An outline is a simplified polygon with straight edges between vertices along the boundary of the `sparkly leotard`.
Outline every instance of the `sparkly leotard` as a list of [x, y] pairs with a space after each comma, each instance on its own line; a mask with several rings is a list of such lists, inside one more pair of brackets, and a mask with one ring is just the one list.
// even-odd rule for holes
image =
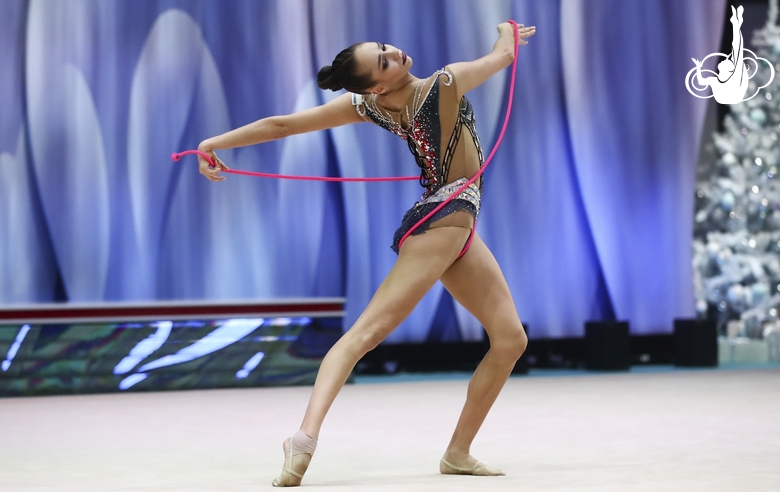
[[[440, 203], [457, 190], [483, 165], [484, 159], [481, 145], [476, 130], [473, 108], [465, 96], [457, 100], [455, 81], [451, 72], [442, 68], [426, 81], [418, 85], [413, 96], [411, 110], [407, 104], [404, 112], [395, 113], [384, 108], [377, 103], [375, 95], [365, 96], [353, 94], [352, 101], [361, 117], [375, 123], [407, 141], [409, 148], [421, 170], [420, 183], [426, 190], [419, 201], [404, 215], [401, 225], [394, 235], [392, 249], [398, 254], [398, 244], [402, 236]], [[458, 211], [468, 211], [476, 221], [480, 207], [482, 182], [480, 178], [425, 222], [413, 231], [412, 235], [424, 233], [432, 223]], [[471, 138], [460, 140], [465, 126]], [[449, 135], [445, 142], [444, 135]]]

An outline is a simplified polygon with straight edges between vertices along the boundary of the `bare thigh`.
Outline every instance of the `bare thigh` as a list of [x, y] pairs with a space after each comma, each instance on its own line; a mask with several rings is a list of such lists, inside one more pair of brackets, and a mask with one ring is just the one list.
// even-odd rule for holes
[[459, 303], [477, 318], [486, 330], [492, 342], [502, 337], [508, 337], [515, 341], [519, 339], [524, 344], [526, 340], [523, 328], [507, 283], [495, 258], [480, 237], [475, 232], [473, 241], [467, 253], [453, 263], [440, 278], [445, 287]]
[[420, 300], [457, 258], [471, 230], [464, 227], [438, 227], [430, 229], [426, 233], [408, 237], [400, 250], [397, 261], [374, 295], [366, 308], [345, 337], [360, 337], [360, 346], [370, 349], [380, 342], [407, 317]]

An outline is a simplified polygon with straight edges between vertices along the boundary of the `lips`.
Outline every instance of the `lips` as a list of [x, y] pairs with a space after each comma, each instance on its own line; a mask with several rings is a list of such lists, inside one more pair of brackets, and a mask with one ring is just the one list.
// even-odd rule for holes
[[407, 55], [406, 54], [402, 52], [402, 65], [405, 65], [407, 59]]

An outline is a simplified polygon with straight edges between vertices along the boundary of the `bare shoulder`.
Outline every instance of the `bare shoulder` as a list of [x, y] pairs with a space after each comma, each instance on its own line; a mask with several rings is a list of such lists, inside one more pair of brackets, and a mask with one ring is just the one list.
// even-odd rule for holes
[[334, 118], [335, 126], [350, 123], [355, 123], [363, 121], [356, 107], [358, 101], [357, 94], [347, 93], [340, 95], [332, 100], [320, 106], [323, 116]]

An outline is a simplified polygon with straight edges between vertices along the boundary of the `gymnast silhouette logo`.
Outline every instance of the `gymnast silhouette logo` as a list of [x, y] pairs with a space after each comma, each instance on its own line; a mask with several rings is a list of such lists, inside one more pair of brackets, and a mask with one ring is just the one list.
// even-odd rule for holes
[[[732, 43], [732, 51], [728, 56], [721, 53], [713, 53], [701, 60], [692, 59], [696, 66], [686, 74], [686, 87], [691, 94], [699, 98], [705, 98], [714, 97], [719, 104], [734, 104], [751, 99], [757, 95], [759, 91], [769, 85], [774, 77], [774, 66], [767, 60], [757, 56], [750, 50], [744, 47], [744, 42], [740, 29], [743, 22], [742, 16], [744, 9], [740, 5], [736, 11], [732, 5], [732, 15], [730, 19], [733, 28]], [[758, 71], [759, 61], [766, 63], [770, 70], [770, 75], [767, 81], [762, 85], [755, 84], [755, 92], [746, 96], [750, 79], [754, 77]], [[717, 64], [718, 71], [717, 75], [713, 70], [702, 69], [702, 64], [711, 57], [725, 58]], [[711, 94], [707, 95], [699, 94], [707, 92], [707, 87], [711, 88]], [[713, 74], [705, 78], [702, 74]]]

